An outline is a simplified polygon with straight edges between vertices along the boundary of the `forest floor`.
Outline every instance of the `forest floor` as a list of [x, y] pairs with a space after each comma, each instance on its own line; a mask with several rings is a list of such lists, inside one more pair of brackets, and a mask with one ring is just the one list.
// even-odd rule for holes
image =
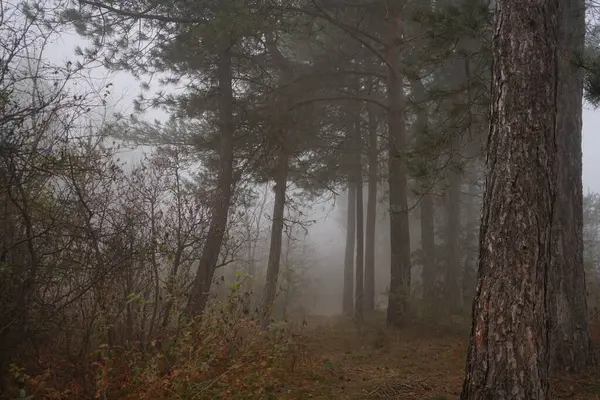
[[[360, 331], [349, 323], [333, 319], [322, 318], [308, 323], [306, 349], [315, 365], [312, 373], [303, 377], [306, 383], [289, 394], [289, 399], [407, 399], [432, 400], [457, 399], [462, 386], [469, 332], [446, 328], [426, 328], [422, 327], [392, 332], [384, 328], [382, 323], [367, 323]], [[585, 375], [559, 377], [552, 381], [553, 399], [600, 399], [600, 368]], [[600, 348], [600, 325], [592, 327], [595, 348]]]
[[[383, 315], [373, 315], [358, 328], [355, 324], [339, 317], [311, 317], [304, 323], [275, 323], [269, 335], [262, 331], [250, 320], [241, 320], [216, 333], [212, 327], [184, 332], [179, 344], [166, 354], [156, 349], [149, 353], [132, 350], [119, 352], [115, 347], [112, 358], [94, 363], [94, 388], [107, 394], [107, 399], [136, 400], [206, 399], [235, 400], [302, 400], [306, 399], [365, 400], [385, 399], [404, 400], [456, 400], [460, 394], [464, 373], [470, 321], [463, 318], [442, 325], [437, 320], [436, 327], [414, 324], [403, 330], [386, 329]], [[553, 399], [600, 400], [600, 367], [581, 375], [564, 375], [552, 380]], [[93, 398], [75, 371], [59, 370], [52, 377], [26, 380], [27, 393], [34, 393], [33, 398], [49, 398], [34, 395], [43, 395], [42, 386], [54, 393], [64, 393], [65, 397], [56, 396], [51, 398], [86, 399]], [[592, 324], [591, 335], [600, 361], [600, 324]], [[18, 391], [15, 385], [13, 394], [10, 398], [18, 398]]]

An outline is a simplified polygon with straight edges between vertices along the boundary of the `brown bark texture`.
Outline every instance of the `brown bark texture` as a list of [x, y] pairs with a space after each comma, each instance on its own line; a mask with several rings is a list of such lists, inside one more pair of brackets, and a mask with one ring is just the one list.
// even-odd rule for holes
[[493, 55], [491, 121], [488, 143], [487, 176], [480, 235], [478, 285], [473, 308], [473, 323], [461, 400], [544, 400], [549, 398], [549, 346], [547, 298], [552, 255], [552, 227], [554, 203], [556, 190], [557, 140], [556, 120], [557, 108], [559, 0], [498, 0], [495, 4], [495, 19], [492, 51]]
[[548, 305], [550, 314], [551, 344], [551, 366], [555, 372], [580, 372], [595, 363], [588, 329], [585, 276], [583, 260], [583, 194], [582, 171], [582, 107], [583, 87], [582, 72], [574, 61], [575, 56], [583, 51], [585, 31], [585, 7], [584, 0], [560, 1], [561, 13], [559, 23], [559, 76], [558, 93], [559, 103], [557, 120], [558, 172], [558, 187], [554, 211], [553, 232], [552, 277], [549, 288]]

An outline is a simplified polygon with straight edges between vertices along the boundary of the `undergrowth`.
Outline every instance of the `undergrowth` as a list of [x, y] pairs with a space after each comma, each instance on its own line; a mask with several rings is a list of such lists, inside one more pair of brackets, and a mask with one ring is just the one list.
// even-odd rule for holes
[[[307, 338], [304, 323], [273, 323], [270, 330], [261, 330], [258, 323], [246, 312], [249, 293], [242, 291], [242, 282], [234, 282], [228, 297], [223, 301], [214, 303], [201, 318], [189, 320], [170, 332], [164, 332], [147, 346], [124, 347], [101, 345], [89, 360], [88, 376], [81, 378], [72, 373], [70, 379], [60, 367], [45, 371], [43, 375], [32, 377], [26, 375], [21, 367], [13, 366], [15, 378], [26, 378], [26, 391], [30, 398], [67, 399], [90, 399], [90, 391], [83, 388], [86, 382], [93, 385], [93, 395], [98, 399], [252, 399], [267, 399], [284, 398], [298, 386], [307, 383], [302, 378], [303, 374], [314, 371], [307, 349]], [[14, 389], [11, 398], [20, 397]]]
[[[234, 285], [228, 298], [213, 305], [203, 318], [186, 322], [176, 331], [163, 333], [163, 339], [157, 337], [148, 348], [127, 349], [102, 345], [94, 355], [89, 377], [68, 380], [64, 370], [56, 369], [34, 378], [28, 378], [27, 393], [36, 399], [91, 399], [91, 395], [81, 389], [87, 380], [95, 385], [93, 395], [102, 400], [132, 399], [291, 399], [420, 399], [438, 400], [458, 398], [462, 385], [468, 336], [459, 329], [443, 327], [436, 329], [416, 324], [401, 331], [386, 329], [383, 314], [368, 315], [360, 328], [352, 321], [342, 318], [311, 317], [307, 323], [274, 323], [269, 331], [262, 331], [245, 311], [246, 298], [239, 285]], [[593, 371], [586, 376], [558, 376], [553, 383], [553, 398], [594, 399], [600, 394], [599, 371]], [[595, 343], [600, 343], [600, 326], [593, 325], [592, 334]], [[23, 374], [23, 369], [15, 366], [11, 371], [15, 376]]]
[[170, 343], [154, 341], [151, 355], [126, 353], [116, 355], [101, 391], [105, 392], [108, 398], [137, 399], [262, 399], [279, 398], [282, 390], [281, 382], [288, 376], [305, 367], [309, 361], [306, 349], [306, 336], [301, 325], [288, 324], [265, 331], [261, 330], [258, 323], [243, 313], [246, 293], [240, 291], [241, 285], [235, 283], [226, 301], [217, 303], [201, 318], [188, 322]]

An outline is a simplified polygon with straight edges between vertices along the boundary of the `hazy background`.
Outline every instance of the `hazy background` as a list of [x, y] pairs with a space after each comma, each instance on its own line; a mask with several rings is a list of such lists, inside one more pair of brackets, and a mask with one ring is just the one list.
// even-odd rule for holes
[[[318, 221], [309, 228], [309, 233], [305, 238], [305, 244], [310, 247], [311, 260], [316, 260], [310, 267], [312, 275], [316, 277], [312, 291], [315, 297], [311, 302], [317, 306], [311, 311], [321, 314], [336, 314], [341, 312], [341, 303], [343, 287], [343, 269], [345, 238], [345, 231], [341, 222], [345, 217], [345, 210], [336, 209], [335, 201], [326, 201], [313, 206], [309, 218]], [[600, 137], [595, 130], [600, 124], [600, 110], [596, 111], [586, 103], [583, 113], [583, 176], [584, 192], [600, 192]], [[94, 86], [102, 86], [108, 82], [113, 83], [112, 93], [108, 100], [110, 109], [109, 118], [115, 111], [127, 116], [134, 112], [133, 101], [142, 91], [140, 87], [141, 82], [128, 73], [120, 72], [111, 72], [99, 66], [90, 72]], [[61, 63], [74, 58], [75, 46], [86, 47], [86, 41], [81, 39], [77, 34], [62, 34], [48, 49], [50, 60]], [[376, 292], [380, 297], [390, 276], [385, 277], [380, 274], [388, 269], [387, 262], [376, 261], [376, 281]], [[122, 150], [121, 159], [132, 165], [143, 156], [143, 149]], [[154, 120], [166, 120], [169, 115], [160, 110], [149, 110], [139, 119]], [[151, 93], [159, 89], [152, 81], [157, 81], [156, 77], [150, 82]], [[410, 233], [415, 236], [413, 226]], [[270, 216], [269, 206], [266, 212]]]

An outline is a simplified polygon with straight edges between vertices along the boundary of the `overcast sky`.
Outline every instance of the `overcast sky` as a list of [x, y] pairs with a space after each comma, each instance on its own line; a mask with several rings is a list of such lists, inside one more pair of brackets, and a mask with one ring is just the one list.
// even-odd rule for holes
[[[585, 106], [583, 113], [583, 172], [584, 192], [591, 191], [600, 192], [600, 136], [597, 131], [600, 124], [600, 110], [595, 110], [590, 106]], [[140, 90], [140, 83], [127, 73], [118, 73], [111, 76], [110, 80], [114, 85], [112, 103], [118, 102], [119, 111], [126, 113], [133, 111], [132, 102]], [[71, 35], [64, 35], [53, 44], [49, 50], [48, 55], [56, 62], [62, 62], [74, 58], [74, 49], [77, 44], [84, 47], [86, 42], [80, 39], [75, 33]], [[166, 114], [154, 110], [148, 117], [162, 119]], [[100, 78], [108, 73], [98, 70], [93, 73]]]
[[586, 106], [583, 112], [583, 173], [584, 191], [592, 190], [590, 191], [600, 192], [600, 137], [598, 133], [598, 127], [600, 127], [600, 110], [594, 110], [590, 107]]

